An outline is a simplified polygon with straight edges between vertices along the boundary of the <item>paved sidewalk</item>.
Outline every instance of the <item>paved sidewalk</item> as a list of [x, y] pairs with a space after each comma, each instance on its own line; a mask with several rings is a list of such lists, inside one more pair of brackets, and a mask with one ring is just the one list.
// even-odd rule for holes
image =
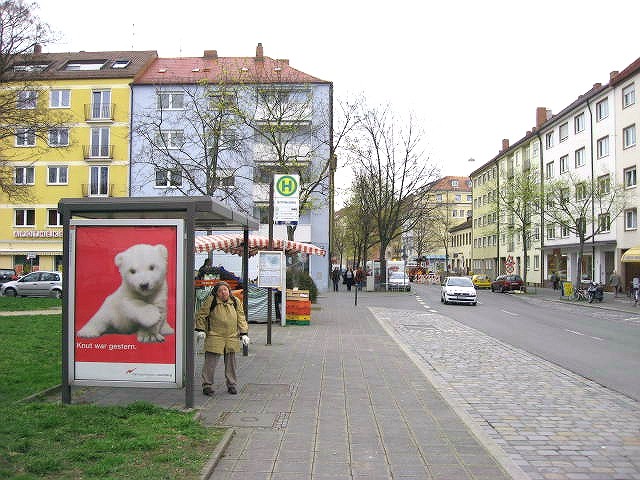
[[[272, 345], [266, 346], [266, 325], [250, 324], [252, 344], [248, 357], [239, 357], [239, 395], [226, 394], [221, 368], [216, 373], [215, 397], [210, 398], [196, 393], [196, 406], [207, 424], [234, 427], [235, 434], [212, 473], [211, 479], [333, 479], [414, 479], [481, 480], [522, 479], [526, 477], [492, 440], [468, 424], [471, 419], [459, 416], [370, 312], [371, 306], [422, 309], [413, 293], [359, 293], [359, 305], [354, 307], [354, 295], [342, 292], [324, 294], [313, 311], [311, 325], [282, 327], [272, 324]], [[73, 390], [73, 400], [108, 404], [129, 402], [137, 398], [168, 406], [180, 407], [184, 396], [175, 391], [93, 387]]]

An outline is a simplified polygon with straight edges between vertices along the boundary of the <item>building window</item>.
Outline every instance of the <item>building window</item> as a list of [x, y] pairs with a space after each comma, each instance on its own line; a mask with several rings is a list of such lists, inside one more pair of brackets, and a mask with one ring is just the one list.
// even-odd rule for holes
[[585, 199], [587, 195], [587, 192], [586, 183], [577, 183], [575, 187], [575, 197], [577, 201], [581, 201]]
[[69, 144], [69, 128], [55, 128], [48, 131], [48, 144], [53, 147], [68, 146]]
[[209, 93], [209, 106], [211, 110], [215, 110], [219, 112], [227, 111], [232, 109], [237, 106], [236, 94], [232, 91], [220, 91], [216, 92]]
[[34, 129], [28, 128], [18, 128], [16, 131], [16, 147], [31, 147], [35, 146], [36, 142], [36, 134]]
[[559, 194], [559, 199], [562, 204], [564, 204], [568, 202], [570, 198], [570, 189], [568, 188], [561, 188]]
[[48, 184], [53, 185], [60, 185], [68, 183], [68, 166], [48, 166]]
[[578, 133], [582, 132], [585, 128], [585, 116], [584, 112], [574, 117], [574, 133]]
[[623, 129], [623, 148], [628, 148], [634, 146], [636, 143], [636, 134], [635, 123]]
[[179, 130], [167, 130], [161, 132], [159, 140], [160, 146], [167, 149], [180, 149], [184, 144], [184, 135], [183, 131]]
[[636, 168], [636, 166], [625, 169], [623, 174], [624, 176], [624, 184], [625, 188], [635, 187], [637, 183]]
[[610, 216], [607, 212], [606, 214], [600, 214], [598, 217], [598, 224], [599, 232], [609, 232], [610, 230]]
[[559, 126], [559, 142], [564, 142], [568, 137], [568, 123], [565, 123]]
[[602, 158], [609, 155], [609, 136], [605, 136], [597, 140], [597, 158]]
[[566, 238], [569, 237], [570, 233], [570, 230], [568, 226], [564, 225], [562, 225], [561, 228], [561, 236], [562, 238]]
[[468, 202], [471, 202], [473, 198], [472, 195], [467, 195], [466, 199], [467, 199]]
[[548, 225], [546, 230], [547, 232], [547, 239], [555, 239], [555, 227], [552, 223], [552, 225]]
[[109, 127], [98, 127], [94, 128], [91, 128], [91, 138], [90, 157], [109, 157], [109, 151], [110, 147], [109, 143], [110, 139], [110, 131]]
[[92, 92], [91, 101], [91, 119], [111, 119], [111, 90], [97, 90]]
[[553, 161], [546, 163], [545, 172], [545, 177], [548, 179], [552, 178], [554, 174], [554, 163]]
[[84, 71], [99, 70], [106, 64], [106, 60], [102, 59], [97, 60], [89, 60], [69, 61], [64, 65], [63, 69], [69, 71]]
[[176, 187], [182, 185], [182, 174], [179, 168], [168, 169], [170, 168], [156, 168], [155, 177], [156, 177], [155, 184], [156, 187], [167, 188]]
[[16, 109], [34, 109], [36, 108], [38, 92], [35, 90], [22, 90], [17, 92], [17, 100]]
[[15, 185], [34, 185], [35, 181], [35, 172], [34, 167], [15, 167]]
[[458, 180], [452, 180], [451, 182], [451, 186], [454, 188], [458, 188], [459, 184]]
[[62, 223], [61, 216], [57, 209], [48, 209], [47, 212], [48, 223], [47, 226], [52, 227], [61, 227]]
[[452, 212], [452, 217], [457, 217], [457, 210], [453, 209]]
[[35, 226], [35, 209], [15, 209], [15, 227], [31, 227]]
[[442, 198], [443, 198], [442, 194], [437, 194], [436, 193], [435, 198], [437, 202], [442, 202]]
[[549, 149], [553, 147], [553, 132], [550, 132], [546, 134], [545, 139], [545, 145], [546, 149]]
[[114, 69], [123, 69], [127, 67], [130, 63], [130, 61], [126, 59], [121, 59], [123, 60], [117, 60], [112, 63], [111, 68]]
[[598, 177], [598, 193], [601, 195], [605, 195], [609, 193], [610, 191], [610, 176], [611, 175], [608, 174]]
[[606, 98], [601, 101], [596, 103], [596, 121], [600, 121], [608, 117], [609, 113], [608, 104], [608, 98]]
[[165, 109], [169, 109], [180, 110], [184, 109], [184, 93], [180, 92], [159, 92], [157, 95], [157, 109], [161, 110]]
[[55, 89], [50, 91], [50, 108], [70, 108], [70, 99], [71, 91], [68, 89]]
[[538, 255], [534, 255], [533, 260], [534, 258], [534, 270], [539, 270], [540, 266], [540, 256]]
[[625, 108], [635, 103], [635, 89], [633, 84], [627, 86], [622, 89], [622, 107]]
[[235, 187], [235, 178], [233, 170], [229, 169], [218, 169], [217, 173], [218, 179], [218, 185], [222, 187]]
[[455, 201], [457, 202], [461, 202], [461, 195], [457, 194], [456, 196], [455, 194]]
[[560, 173], [566, 173], [568, 170], [568, 155], [563, 155], [565, 156], [560, 157]]
[[577, 168], [582, 166], [585, 165], [585, 149], [584, 147], [575, 151], [575, 167]]
[[633, 230], [637, 229], [637, 208], [630, 208], [632, 209], [625, 210], [625, 230]]
[[88, 192], [90, 196], [108, 196], [109, 192], [109, 168], [106, 166], [92, 166], [90, 170], [90, 179], [89, 192]]

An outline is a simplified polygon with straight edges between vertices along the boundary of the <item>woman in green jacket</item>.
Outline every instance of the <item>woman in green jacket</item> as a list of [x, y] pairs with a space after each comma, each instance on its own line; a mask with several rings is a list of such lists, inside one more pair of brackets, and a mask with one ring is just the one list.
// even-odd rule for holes
[[196, 330], [200, 336], [204, 336], [205, 354], [205, 359], [201, 374], [203, 394], [213, 396], [214, 373], [219, 357], [223, 356], [225, 368], [225, 376], [227, 389], [230, 394], [237, 394], [237, 382], [235, 353], [241, 350], [241, 342], [244, 346], [249, 344], [248, 327], [241, 302], [231, 294], [229, 285], [225, 282], [219, 282], [215, 286], [211, 295], [206, 298], [198, 311], [196, 321]]

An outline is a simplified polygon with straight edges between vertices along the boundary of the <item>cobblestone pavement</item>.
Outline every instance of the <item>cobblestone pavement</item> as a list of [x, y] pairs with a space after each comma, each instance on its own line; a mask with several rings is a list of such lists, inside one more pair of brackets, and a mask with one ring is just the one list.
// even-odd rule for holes
[[425, 309], [421, 312], [375, 307], [370, 311], [416, 362], [424, 366], [423, 371], [438, 390], [456, 409], [470, 416], [491, 439], [533, 480], [640, 480], [640, 403], [630, 399], [524, 351], [513, 347], [440, 314], [437, 309], [427, 304], [418, 294], [417, 299]]

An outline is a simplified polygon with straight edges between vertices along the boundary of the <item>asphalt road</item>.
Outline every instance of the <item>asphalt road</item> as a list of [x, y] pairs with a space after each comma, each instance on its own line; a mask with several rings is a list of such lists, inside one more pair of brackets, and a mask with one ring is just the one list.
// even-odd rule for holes
[[503, 294], [482, 290], [479, 294], [479, 301], [476, 307], [461, 305], [445, 305], [440, 302], [440, 286], [418, 286], [415, 291], [424, 297], [439, 312], [455, 320], [509, 344], [545, 359], [608, 388], [640, 401], [640, 311], [635, 315], [627, 313], [548, 301], [538, 297], [526, 297], [516, 294]]

